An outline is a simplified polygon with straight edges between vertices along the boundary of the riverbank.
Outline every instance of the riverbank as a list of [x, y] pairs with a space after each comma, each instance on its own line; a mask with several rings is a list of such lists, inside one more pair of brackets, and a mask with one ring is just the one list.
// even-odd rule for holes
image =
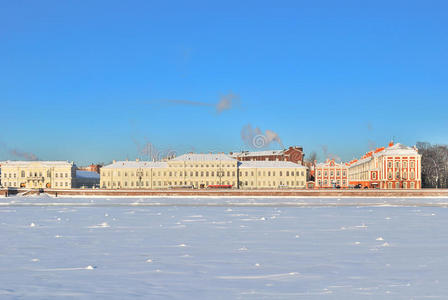
[[373, 198], [378, 197], [382, 198], [387, 197], [403, 197], [407, 198], [426, 197], [448, 197], [448, 189], [431, 189], [409, 190], [361, 190], [357, 189], [349, 190], [299, 190], [295, 189], [267, 190], [197, 190], [187, 189], [165, 190], [128, 190], [82, 189], [51, 189], [31, 190], [27, 189], [7, 190], [3, 189], [0, 193], [5, 196], [20, 195], [30, 195], [44, 193], [54, 197], [73, 196], [112, 197], [164, 197], [168, 196], [183, 197], [274, 197], [360, 197]]

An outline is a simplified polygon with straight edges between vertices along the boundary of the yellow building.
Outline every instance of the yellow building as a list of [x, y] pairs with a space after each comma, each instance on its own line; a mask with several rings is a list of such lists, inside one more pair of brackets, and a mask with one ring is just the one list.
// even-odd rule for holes
[[235, 188], [266, 188], [291, 187], [304, 188], [306, 180], [306, 167], [290, 162], [261, 161], [257, 162], [241, 162], [225, 154], [197, 154], [189, 153], [164, 162], [126, 161], [115, 162], [101, 169], [100, 187], [108, 189], [160, 189], [185, 187], [204, 188], [214, 185], [229, 185]]
[[240, 188], [247, 189], [261, 189], [284, 188], [305, 188], [307, 175], [307, 167], [292, 162], [284, 161], [244, 161], [239, 163], [239, 178]]
[[6, 161], [1, 164], [2, 187], [21, 188], [62, 188], [67, 189], [72, 188], [75, 177], [76, 168], [73, 162], [61, 161]]

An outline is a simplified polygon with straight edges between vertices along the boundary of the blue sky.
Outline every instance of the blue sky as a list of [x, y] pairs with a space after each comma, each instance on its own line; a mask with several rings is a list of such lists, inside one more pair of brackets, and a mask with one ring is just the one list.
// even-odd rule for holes
[[[172, 149], [178, 152], [233, 151], [250, 148], [241, 137], [242, 127], [249, 125], [277, 133], [284, 145], [302, 145], [307, 154], [316, 150], [320, 160], [326, 159], [323, 148], [345, 160], [362, 155], [374, 145], [383, 146], [391, 139], [410, 145], [423, 141], [446, 144], [448, 140], [447, 100], [448, 90], [448, 3], [444, 1], [123, 1], [43, 1], [0, 1], [0, 107], [2, 114], [2, 129], [0, 133], [0, 159], [19, 159], [17, 152], [33, 154], [40, 159], [73, 160], [79, 164], [138, 157], [139, 148], [148, 141], [163, 151]], [[224, 95], [235, 94], [240, 100], [230, 109], [217, 113], [213, 107]], [[211, 105], [192, 105], [169, 102], [173, 100], [200, 102]], [[278, 143], [274, 141], [267, 148], [279, 148]]]

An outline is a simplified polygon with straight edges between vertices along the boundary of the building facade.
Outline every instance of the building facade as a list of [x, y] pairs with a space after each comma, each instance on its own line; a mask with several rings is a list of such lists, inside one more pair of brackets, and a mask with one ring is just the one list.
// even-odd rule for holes
[[118, 188], [133, 189], [137, 188], [160, 189], [183, 187], [205, 188], [210, 185], [230, 185], [234, 187], [238, 185], [237, 165], [238, 161], [225, 154], [196, 154], [190, 153], [162, 162], [134, 161], [120, 161], [101, 168], [100, 184], [101, 188]]
[[6, 161], [2, 163], [2, 186], [8, 188], [59, 188], [68, 189], [73, 187], [74, 182], [76, 175], [76, 167], [73, 162], [61, 161]]
[[119, 161], [101, 168], [100, 187], [107, 189], [160, 189], [188, 187], [193, 188], [206, 188], [212, 186], [229, 186], [233, 188], [245, 188], [249, 189], [262, 188], [296, 187], [301, 188], [305, 187], [307, 173], [305, 167], [291, 162], [274, 162], [268, 161], [246, 162], [240, 162], [234, 158], [224, 154], [196, 154], [190, 153], [162, 162], [132, 161]]
[[337, 163], [333, 160], [328, 160], [324, 163], [320, 163], [316, 165], [314, 172], [315, 181], [314, 188], [348, 188], [349, 182], [349, 177], [348, 166], [343, 163]]
[[388, 147], [379, 148], [366, 154], [358, 160], [354, 160], [349, 163], [349, 184], [351, 185], [369, 188], [394, 189], [421, 189], [421, 156], [415, 147], [409, 147], [398, 143], [396, 144], [390, 143]]
[[238, 167], [239, 177], [239, 188], [246, 189], [265, 189], [288, 188], [298, 188], [302, 189], [306, 188], [307, 172], [307, 168], [301, 165], [287, 161], [244, 161], [239, 163]]
[[303, 165], [303, 159], [304, 155], [302, 147], [292, 146], [287, 149], [279, 150], [253, 151], [232, 152], [228, 155], [240, 161], [288, 161], [299, 164]]

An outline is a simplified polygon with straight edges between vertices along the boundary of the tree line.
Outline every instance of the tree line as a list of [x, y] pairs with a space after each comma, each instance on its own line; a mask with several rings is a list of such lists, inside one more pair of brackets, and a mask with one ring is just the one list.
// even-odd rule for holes
[[427, 188], [448, 188], [448, 145], [432, 145], [427, 142], [418, 142], [416, 146], [418, 148], [418, 152], [422, 155], [421, 160], [421, 165], [422, 187]]

